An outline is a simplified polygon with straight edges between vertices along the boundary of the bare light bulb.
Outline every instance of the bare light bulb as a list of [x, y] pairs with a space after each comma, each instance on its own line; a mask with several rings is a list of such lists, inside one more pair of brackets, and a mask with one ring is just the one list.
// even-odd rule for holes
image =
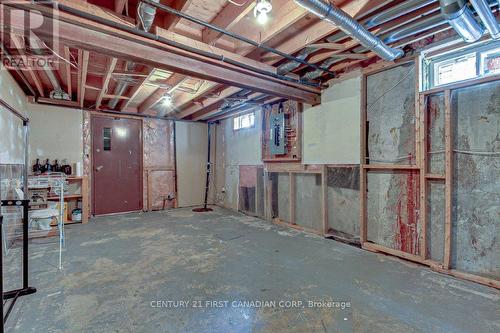
[[172, 97], [169, 95], [167, 95], [163, 97], [162, 105], [165, 107], [169, 107], [172, 106]]
[[259, 24], [264, 25], [266, 22], [267, 24], [268, 18], [267, 13], [265, 11], [261, 11], [257, 16], [257, 21]]

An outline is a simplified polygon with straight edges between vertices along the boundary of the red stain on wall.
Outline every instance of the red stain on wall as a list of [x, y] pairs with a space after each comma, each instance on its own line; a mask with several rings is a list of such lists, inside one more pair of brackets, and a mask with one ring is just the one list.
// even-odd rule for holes
[[396, 207], [396, 222], [395, 245], [398, 250], [415, 255], [419, 253], [419, 234], [418, 221], [419, 223], [418, 211], [420, 203], [419, 182], [418, 172], [410, 171], [412, 172], [407, 172], [407, 176], [402, 179], [399, 187], [401, 191], [399, 195]]

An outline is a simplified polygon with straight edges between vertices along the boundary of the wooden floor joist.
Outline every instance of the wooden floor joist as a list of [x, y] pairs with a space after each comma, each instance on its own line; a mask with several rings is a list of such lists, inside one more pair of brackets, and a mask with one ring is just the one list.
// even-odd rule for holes
[[[320, 102], [320, 89], [300, 84], [277, 79], [213, 59], [128, 32], [114, 28], [66, 13], [60, 13], [58, 20], [58, 39], [66, 45], [100, 53], [110, 56], [130, 60], [157, 68], [233, 86], [274, 95], [315, 105]], [[11, 14], [10, 27], [22, 31], [28, 29], [24, 23], [25, 16], [20, 10], [13, 10]], [[41, 39], [50, 39], [55, 35], [50, 26], [56, 21], [52, 18], [46, 16], [43, 21], [47, 23], [47, 27], [42, 26], [37, 31]], [[39, 11], [43, 13], [48, 11], [42, 6], [36, 5], [21, 5], [21, 9], [30, 9]]]

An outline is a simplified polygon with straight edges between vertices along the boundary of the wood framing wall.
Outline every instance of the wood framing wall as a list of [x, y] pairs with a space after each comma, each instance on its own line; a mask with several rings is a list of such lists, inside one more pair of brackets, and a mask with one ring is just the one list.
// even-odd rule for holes
[[[438, 271], [498, 288], [500, 287], [499, 252], [499, 243], [490, 233], [498, 235], [498, 198], [500, 191], [498, 183], [498, 168], [494, 167], [495, 154], [490, 152], [498, 134], [499, 117], [498, 112], [500, 86], [498, 76], [442, 87], [419, 93], [418, 75], [411, 75], [415, 89], [413, 122], [407, 120], [406, 125], [396, 129], [388, 127], [399, 148], [405, 144], [412, 147], [403, 151], [405, 156], [393, 156], [394, 160], [385, 161], [381, 158], [391, 147], [377, 150], [372, 140], [380, 140], [381, 133], [375, 133], [370, 113], [375, 102], [371, 100], [370, 79], [383, 72], [400, 71], [400, 76], [414, 68], [417, 74], [419, 65], [417, 59], [408, 59], [388, 67], [366, 69], [363, 78], [363, 100], [361, 114], [361, 161], [360, 227], [362, 247], [370, 251], [383, 252], [427, 265]], [[382, 223], [393, 223], [397, 226], [386, 225], [388, 233], [392, 230], [393, 242], [387, 242], [387, 238], [373, 236], [373, 228], [380, 228]], [[384, 110], [377, 109], [374, 117], [380, 118], [390, 105], [385, 100], [391, 97], [389, 92], [383, 89]], [[393, 109], [392, 119], [404, 113], [409, 105], [396, 101], [401, 106]], [[374, 212], [374, 198], [386, 196], [380, 203], [385, 208]], [[378, 188], [374, 184], [388, 184], [387, 193], [372, 193]], [[399, 84], [404, 80], [388, 76], [384, 78]], [[406, 136], [409, 126], [414, 126], [414, 135]], [[376, 219], [374, 213], [384, 213], [384, 220]], [[405, 94], [397, 90], [397, 98]], [[414, 157], [406, 153], [415, 151]], [[391, 196], [397, 197], [393, 204]], [[383, 177], [378, 183], [376, 177]], [[382, 139], [379, 143], [388, 144]], [[473, 209], [477, 205], [482, 209]], [[379, 77], [378, 86], [382, 84]]]
[[[433, 270], [499, 288], [498, 252], [499, 244], [494, 235], [498, 235], [498, 214], [499, 176], [495, 166], [497, 155], [476, 154], [477, 151], [490, 151], [495, 148], [498, 125], [499, 85], [498, 76], [444, 87], [419, 93], [419, 64], [416, 56], [393, 63], [375, 64], [364, 70], [361, 81], [360, 164], [327, 164], [265, 163], [261, 166], [239, 166], [239, 183], [245, 172], [263, 170], [256, 177], [263, 185], [263, 191], [255, 191], [257, 197], [262, 192], [264, 197], [263, 210], [252, 214], [286, 226], [361, 245], [366, 250], [385, 253], [430, 266]], [[221, 141], [236, 145], [238, 138], [221, 135]]]

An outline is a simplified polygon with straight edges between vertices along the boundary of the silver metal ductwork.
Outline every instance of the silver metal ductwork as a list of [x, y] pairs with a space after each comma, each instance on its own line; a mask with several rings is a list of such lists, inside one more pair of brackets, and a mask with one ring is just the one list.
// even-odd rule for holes
[[[137, 12], [138, 20], [138, 27], [145, 31], [149, 31], [153, 24], [156, 14], [156, 7], [140, 2], [138, 6]], [[122, 96], [130, 86], [130, 83], [122, 79], [115, 88], [114, 93], [115, 96]], [[111, 109], [115, 109], [120, 100], [119, 98], [114, 98], [109, 101], [108, 105]], [[126, 64], [127, 71], [133, 71], [137, 65], [135, 63], [128, 61]], [[160, 3], [160, 0], [152, 0], [153, 2]]]
[[[321, 76], [324, 72], [321, 70], [317, 70], [309, 72], [308, 72], [301, 77], [301, 79], [305, 80], [310, 81], [314, 80]], [[338, 62], [342, 60], [342, 59], [332, 57], [327, 59], [321, 63], [320, 67], [324, 68], [325, 69], [329, 69], [333, 64]]]
[[357, 39], [362, 45], [368, 48], [385, 60], [390, 61], [400, 58], [404, 55], [404, 50], [392, 48], [383, 43], [381, 40], [372, 34], [359, 23], [343, 11], [334, 5], [327, 3], [322, 0], [295, 0], [296, 3], [323, 19], [336, 25], [347, 34], [353, 38]]
[[483, 36], [484, 30], [480, 24], [475, 19], [470, 9], [467, 5], [465, 0], [440, 0], [441, 10], [442, 15], [454, 29], [466, 42], [471, 43], [477, 41]]
[[373, 16], [362, 25], [366, 28], [371, 28], [379, 25], [393, 20], [403, 15], [407, 14], [424, 7], [430, 4], [437, 2], [439, 0], [407, 0], [393, 7], [379, 13]]
[[[302, 65], [298, 62], [294, 61], [290, 61], [285, 63], [277, 68], [277, 73], [281, 75], [288, 73], [294, 70], [300, 66]], [[315, 48], [305, 47], [307, 48], [302, 49], [296, 57], [302, 60], [304, 60], [311, 54], [316, 51], [318, 50]]]
[[488, 3], [484, 0], [470, 0], [471, 3], [477, 14], [482, 21], [484, 25], [489, 32], [491, 37], [494, 39], [500, 39], [500, 31], [499, 26], [493, 13]]

